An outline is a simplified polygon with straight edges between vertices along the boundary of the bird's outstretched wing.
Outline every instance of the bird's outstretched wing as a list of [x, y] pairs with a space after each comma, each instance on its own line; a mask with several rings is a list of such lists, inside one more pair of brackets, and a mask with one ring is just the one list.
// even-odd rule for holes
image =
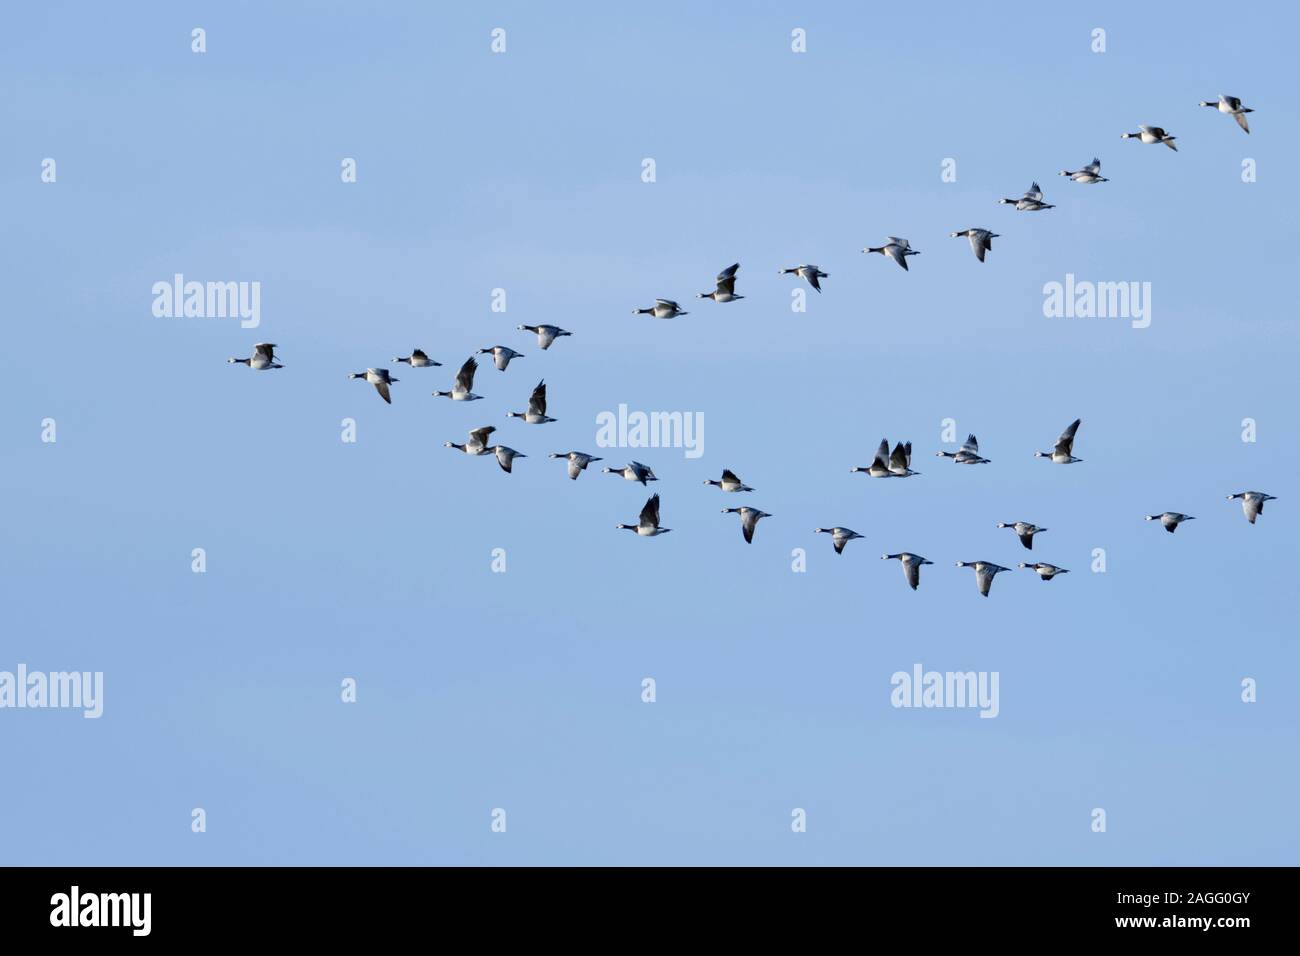
[[1077, 431], [1081, 423], [1081, 419], [1075, 419], [1062, 433], [1057, 440], [1054, 450], [1066, 455], [1072, 455], [1073, 442]]
[[474, 377], [478, 366], [476, 359], [471, 356], [462, 366], [457, 374], [456, 383], [458, 389], [462, 391], [468, 392], [472, 390]]
[[640, 522], [654, 527], [658, 527], [660, 518], [660, 496], [656, 494], [648, 499], [640, 514]]
[[537, 415], [545, 416], [547, 404], [546, 395], [546, 386], [543, 380], [536, 386], [531, 395], [529, 402], [529, 413]]

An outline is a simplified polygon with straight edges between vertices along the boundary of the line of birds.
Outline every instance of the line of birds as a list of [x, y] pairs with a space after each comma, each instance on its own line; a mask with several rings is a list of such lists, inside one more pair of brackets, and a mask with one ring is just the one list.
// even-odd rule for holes
[[[457, 402], [483, 399], [473, 391], [478, 355], [489, 354], [497, 370], [505, 372], [512, 361], [526, 356], [507, 346], [499, 345], [480, 348], [462, 364], [450, 389], [431, 393]], [[888, 439], [882, 439], [870, 465], [852, 467], [851, 472], [881, 478], [912, 477], [912, 442], [897, 442], [891, 451]], [[504, 444], [488, 444], [497, 428], [489, 425], [470, 430], [466, 443], [445, 442], [445, 446], [472, 456], [493, 455], [502, 469], [511, 474], [515, 460], [529, 456]], [[660, 524], [660, 495], [655, 493], [645, 503], [635, 524], [619, 523], [616, 528], [653, 538], [673, 530]], [[506, 416], [536, 425], [557, 421], [547, 414], [547, 388], [544, 378], [532, 391], [525, 411], [507, 411]], [[1072, 451], [1081, 419], [1076, 419], [1060, 434], [1050, 452], [1036, 451], [1034, 455], [1062, 465], [1082, 462]], [[745, 298], [736, 292], [738, 261], [717, 274], [713, 291], [697, 293], [697, 297], [727, 304]], [[889, 236], [881, 246], [863, 248], [863, 253], [886, 256], [907, 272], [909, 258], [921, 254], [904, 238]], [[284, 368], [275, 355], [275, 343], [256, 343], [252, 356], [227, 360], [260, 371]], [[374, 367], [347, 375], [372, 384], [385, 403], [392, 405], [391, 386], [399, 381], [386, 368]], [[998, 199], [999, 204], [1013, 205], [1017, 211], [1040, 211], [1053, 208], [1036, 181], [1021, 197]], [[957, 561], [956, 567], [974, 569], [979, 592], [987, 598], [995, 576], [1008, 568], [989, 561]], [[907, 583], [914, 591], [919, 587], [920, 568], [934, 562], [912, 552], [881, 555], [882, 560], [900, 560]], [[957, 451], [941, 450], [935, 454], [966, 465], [992, 463], [980, 454], [978, 440], [972, 432]], [[1217, 101], [1203, 101], [1199, 104], [1232, 116], [1245, 132], [1250, 133], [1245, 114], [1252, 112], [1238, 98], [1221, 95]], [[952, 232], [950, 236], [967, 238], [978, 261], [983, 262], [997, 234], [981, 227]], [[744, 541], [752, 543], [759, 520], [773, 516], [757, 508], [742, 506], [722, 509], [722, 513], [739, 515]], [[1254, 490], [1227, 495], [1228, 500], [1240, 499], [1246, 519], [1253, 525], [1272, 495]], [[622, 468], [604, 467], [601, 472], [642, 484], [659, 480], [649, 466], [633, 460]], [[568, 478], [574, 480], [600, 457], [578, 451], [550, 453], [549, 458], [566, 460]], [[556, 325], [519, 325], [516, 329], [536, 335], [539, 347], [546, 351], [559, 338], [573, 334]], [[1138, 132], [1121, 134], [1148, 144], [1164, 144], [1176, 152], [1175, 137], [1159, 127], [1141, 126]], [[669, 319], [688, 314], [675, 300], [657, 299], [652, 307], [633, 310], [633, 314]], [[1082, 184], [1104, 183], [1099, 158], [1075, 170], [1061, 170], [1060, 175]], [[830, 276], [816, 265], [803, 264], [778, 270], [781, 275], [793, 274], [821, 293], [820, 280]], [[1032, 550], [1034, 536], [1049, 530], [1026, 521], [998, 522], [997, 528], [1012, 528], [1026, 550]], [[829, 533], [835, 553], [840, 555], [850, 541], [865, 537], [849, 527], [814, 528], [814, 534]], [[721, 478], [704, 481], [728, 493], [753, 492], [733, 471], [724, 468]], [[394, 357], [392, 362], [419, 369], [442, 366], [418, 347], [407, 356]], [[1194, 516], [1168, 511], [1145, 516], [1147, 521], [1159, 521], [1170, 534]], [[1070, 571], [1046, 562], [1021, 562], [1018, 567], [1036, 572], [1044, 582]]]
[[[904, 238], [889, 236], [882, 246], [863, 248], [863, 253], [880, 254], [891, 259], [903, 269], [909, 272], [908, 257], [921, 254]], [[736, 301], [745, 297], [735, 293], [738, 263], [725, 268], [717, 275], [715, 291], [697, 294], [697, 298], [708, 298], [720, 303]], [[1017, 211], [1040, 211], [1055, 208], [1054, 204], [1047, 203], [1042, 189], [1036, 180], [1020, 198], [999, 198], [998, 204], [1013, 205]], [[984, 262], [986, 253], [992, 249], [992, 240], [1000, 235], [984, 228], [976, 227], [950, 232], [950, 238], [967, 238], [978, 261]], [[1255, 111], [1244, 106], [1238, 97], [1220, 95], [1217, 101], [1201, 101], [1200, 106], [1211, 107], [1234, 117], [1243, 130], [1250, 133], [1245, 114]], [[1121, 139], [1137, 139], [1146, 144], [1163, 144], [1176, 151], [1175, 137], [1160, 127], [1141, 125], [1137, 133], [1123, 133]], [[1060, 175], [1082, 184], [1095, 184], [1110, 181], [1100, 173], [1102, 161], [1094, 156], [1091, 162], [1076, 170], [1061, 170]], [[634, 310], [634, 314], [645, 314], [664, 320], [688, 314], [676, 301], [669, 299], [656, 299], [655, 306]], [[793, 274], [809, 283], [814, 290], [821, 292], [820, 280], [829, 276], [814, 264], [802, 264], [778, 270], [778, 275]]]

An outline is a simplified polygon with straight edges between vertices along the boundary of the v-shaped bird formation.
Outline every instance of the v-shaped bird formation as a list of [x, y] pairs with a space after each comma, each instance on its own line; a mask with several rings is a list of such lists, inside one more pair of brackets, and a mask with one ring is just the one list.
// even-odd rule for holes
[[[474, 392], [479, 355], [489, 355], [496, 369], [505, 374], [513, 362], [527, 355], [504, 344], [481, 347], [463, 362], [449, 388], [430, 393], [459, 403], [484, 399]], [[849, 469], [872, 478], [911, 478], [922, 474], [912, 469], [912, 442], [881, 440], [870, 463]], [[445, 446], [472, 457], [492, 456], [507, 475], [526, 454], [493, 440], [497, 427], [486, 425], [471, 429], [464, 443], [445, 441]], [[616, 529], [634, 531], [638, 537], [660, 537], [673, 529], [661, 525], [661, 497], [657, 492], [646, 500], [635, 523], [617, 523]], [[729, 305], [747, 297], [737, 292], [742, 264], [735, 262], [717, 273], [712, 291], [697, 293], [695, 297]], [[548, 413], [547, 383], [543, 379], [530, 391], [524, 411], [510, 410], [505, 414], [530, 426], [557, 422]], [[1059, 464], [1083, 463], [1074, 453], [1081, 420], [1077, 417], [1058, 436], [1049, 451], [1035, 450], [1032, 455]], [[909, 260], [921, 254], [906, 238], [887, 236], [881, 245], [863, 247], [864, 254], [878, 254], [910, 273]], [[986, 559], [955, 561], [957, 568], [973, 569], [978, 592], [987, 598], [997, 575], [1011, 569]], [[957, 449], [939, 449], [935, 454], [961, 465], [992, 465], [992, 460], [983, 455], [974, 432]], [[744, 543], [753, 544], [760, 521], [774, 516], [749, 504], [724, 508], [721, 513], [738, 515]], [[966, 238], [978, 262], [983, 263], [999, 235], [981, 226], [952, 231], [951, 238]], [[1039, 212], [1054, 209], [1036, 180], [1021, 196], [996, 200], [1021, 212]], [[371, 367], [347, 375], [372, 385], [384, 403], [391, 405], [395, 379], [387, 368]], [[285, 368], [277, 359], [275, 343], [255, 343], [250, 357], [227, 359], [256, 371]], [[1251, 133], [1246, 116], [1254, 111], [1232, 95], [1198, 103], [1231, 117], [1244, 132]], [[899, 560], [910, 589], [919, 589], [921, 567], [935, 563], [915, 553], [906, 551], [882, 554], [881, 560]], [[1174, 135], [1160, 126], [1140, 125], [1136, 132], [1124, 132], [1121, 137], [1178, 151]], [[1228, 495], [1227, 500], [1240, 500], [1246, 520], [1253, 525], [1274, 496], [1260, 491], [1243, 491]], [[657, 297], [650, 307], [632, 309], [634, 315], [666, 320], [690, 315], [674, 299]], [[601, 471], [643, 485], [659, 480], [648, 465], [631, 460], [621, 467], [605, 466]], [[821, 295], [828, 273], [814, 264], [778, 268], [779, 275], [793, 275]], [[565, 460], [568, 479], [576, 481], [591, 463], [604, 460], [591, 453], [575, 451], [549, 453], [549, 458]], [[1026, 520], [997, 521], [997, 529], [1012, 529], [1024, 549], [1033, 551], [1035, 538], [1049, 530]], [[1101, 159], [1095, 156], [1088, 164], [1058, 173], [1075, 183], [1091, 185], [1109, 182], [1101, 173]], [[515, 330], [535, 335], [542, 352], [572, 333], [552, 324], [522, 325]], [[848, 543], [866, 536], [843, 525], [815, 528], [813, 534], [830, 534], [835, 555], [843, 555]], [[756, 492], [728, 467], [716, 478], [705, 479], [703, 483], [729, 494]], [[1144, 515], [1146, 521], [1158, 521], [1170, 535], [1195, 517], [1176, 510]], [[414, 370], [443, 366], [418, 347], [392, 361]], [[1040, 561], [1018, 563], [1017, 568], [1035, 571], [1044, 583], [1070, 571], [1057, 565]]]

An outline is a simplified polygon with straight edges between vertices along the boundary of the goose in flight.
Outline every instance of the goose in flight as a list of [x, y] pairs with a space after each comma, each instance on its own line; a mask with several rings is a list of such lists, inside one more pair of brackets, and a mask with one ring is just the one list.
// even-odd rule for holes
[[589, 463], [603, 460], [602, 458], [575, 451], [567, 453], [553, 453], [548, 456], [553, 459], [558, 459], [562, 458], [567, 460], [567, 472], [570, 479], [576, 480], [581, 472], [585, 470]]
[[412, 350], [411, 355], [406, 357], [394, 357], [393, 362], [401, 364], [407, 364], [413, 367], [428, 367], [441, 366], [442, 363], [431, 360], [424, 351], [417, 348]]
[[616, 528], [635, 531], [639, 536], [654, 536], [668, 532], [672, 529], [660, 527], [660, 496], [656, 494], [648, 499], [640, 514], [638, 525], [618, 524]]
[[1081, 423], [1081, 419], [1076, 419], [1059, 436], [1051, 453], [1036, 450], [1035, 457], [1042, 458], [1049, 458], [1055, 463], [1060, 463], [1064, 464], [1081, 462], [1083, 460], [1073, 456], [1072, 452], [1075, 435]]
[[661, 319], [670, 319], [690, 313], [681, 309], [675, 301], [664, 299], [656, 299], [653, 307], [645, 309], [634, 309], [632, 314], [646, 314]]
[[1060, 568], [1051, 564], [1042, 562], [1029, 564], [1021, 562], [1018, 566], [1019, 568], [1032, 570], [1039, 574], [1041, 581], [1049, 581], [1059, 574], [1069, 573], [1068, 569]]
[[1000, 236], [982, 228], [971, 228], [950, 233], [950, 237], [968, 237], [974, 255], [981, 263], [985, 261], [986, 252], [991, 250], [992, 246], [991, 240]]
[[808, 282], [810, 286], [820, 293], [821, 289], [819, 281], [822, 278], [827, 278], [828, 274], [822, 271], [817, 265], [803, 264], [795, 267], [780, 269], [778, 275], [794, 274]]
[[522, 353], [519, 353], [505, 346], [496, 346], [492, 347], [479, 349], [476, 354], [481, 354], [490, 353], [493, 357], [493, 361], [497, 369], [504, 372], [512, 359], [522, 357]]
[[636, 461], [632, 461], [626, 467], [617, 469], [607, 466], [602, 469], [602, 473], [617, 474], [629, 481], [637, 481], [645, 485], [649, 481], [654, 481], [658, 480], [650, 468]]
[[969, 567], [975, 570], [978, 589], [983, 596], [987, 597], [996, 574], [1010, 569], [987, 561], [964, 562], [958, 561], [956, 567]]
[[720, 303], [731, 302], [745, 297], [735, 294], [736, 275], [740, 263], [736, 263], [721, 271], [716, 278], [716, 288], [714, 292], [697, 294], [696, 298], [709, 298]]
[[277, 346], [273, 343], [255, 343], [254, 348], [254, 354], [247, 358], [238, 358], [232, 357], [228, 358], [228, 364], [243, 364], [255, 370], [278, 369], [284, 367], [279, 363], [275, 361], [274, 350]]
[[444, 447], [453, 448], [463, 452], [468, 455], [481, 456], [494, 450], [486, 444], [488, 437], [496, 430], [494, 426], [483, 426], [469, 432], [469, 440], [463, 445], [448, 441], [444, 443]]
[[386, 403], [391, 404], [390, 385], [400, 380], [392, 378], [386, 368], [370, 368], [363, 372], [349, 373], [349, 379], [363, 379], [373, 385]]
[[550, 345], [559, 337], [569, 336], [573, 334], [554, 325], [543, 324], [534, 326], [530, 325], [518, 325], [517, 330], [532, 332], [536, 334], [539, 347], [543, 350], [549, 349]]
[[1276, 500], [1274, 496], [1256, 491], [1246, 491], [1227, 496], [1227, 500], [1241, 499], [1243, 511], [1247, 520], [1253, 525], [1258, 515], [1262, 514], [1265, 502], [1269, 500]]
[[919, 585], [920, 566], [933, 564], [933, 562], [923, 557], [912, 553], [904, 552], [896, 554], [886, 554], [881, 556], [881, 560], [892, 559], [900, 560], [906, 580], [912, 590], [916, 590]]
[[977, 438], [974, 434], [969, 434], [967, 440], [957, 452], [940, 451], [935, 453], [937, 457], [943, 457], [952, 458], [956, 464], [979, 464], [990, 463], [990, 460], [980, 456]]
[[1033, 181], [1030, 189], [1025, 192], [1022, 198], [1016, 199], [1003, 198], [999, 200], [999, 204], [1009, 204], [1014, 205], [1017, 211], [1039, 211], [1055, 207], [1044, 202], [1044, 195], [1038, 183]]
[[1162, 143], [1176, 152], [1175, 137], [1166, 133], [1165, 129], [1158, 127], [1141, 125], [1137, 133], [1123, 133], [1121, 139], [1138, 138], [1143, 144], [1157, 144]]
[[523, 458], [528, 456], [507, 446], [501, 445], [497, 445], [488, 450], [493, 451], [500, 467], [507, 473], [511, 473], [513, 461], [517, 458]]
[[771, 515], [758, 509], [744, 506], [722, 509], [722, 514], [733, 513], [740, 515], [742, 524], [742, 532], [744, 539], [747, 543], [752, 543], [754, 532], [758, 521], [762, 518], [771, 517]]
[[1100, 175], [1100, 168], [1101, 164], [1099, 159], [1094, 158], [1092, 162], [1075, 171], [1068, 171], [1064, 170], [1060, 172], [1060, 176], [1068, 176], [1073, 181], [1085, 184], [1092, 184], [1110, 181]]
[[921, 252], [911, 249], [909, 240], [896, 237], [887, 237], [887, 243], [880, 247], [866, 247], [862, 251], [869, 254], [879, 253], [890, 258], [906, 271], [909, 271], [906, 257], [919, 254]]
[[455, 383], [450, 391], [436, 391], [432, 394], [437, 397], [448, 397], [455, 401], [467, 401], [478, 400], [483, 397], [472, 393], [473, 382], [477, 368], [477, 360], [471, 355], [458, 371]]
[[1240, 127], [1249, 135], [1250, 131], [1245, 114], [1255, 111], [1243, 106], [1240, 98], [1220, 94], [1217, 101], [1200, 101], [1200, 106], [1214, 108], [1221, 112], [1232, 116]]
[[547, 402], [545, 381], [541, 381], [535, 388], [531, 394], [526, 412], [507, 412], [507, 417], [519, 417], [529, 424], [542, 424], [556, 421], [557, 420], [546, 415]]
[[851, 529], [839, 526], [830, 528], [816, 528], [813, 533], [826, 533], [831, 534], [834, 551], [838, 554], [842, 553], [847, 543], [852, 540], [864, 537]]
[[890, 469], [888, 462], [890, 455], [888, 439], [883, 439], [878, 447], [871, 465], [867, 466], [856, 466], [852, 468], [850, 473], [864, 472], [871, 477], [893, 477], [894, 473]]
[[889, 458], [888, 468], [891, 475], [897, 477], [908, 477], [921, 474], [911, 469], [912, 443], [909, 441], [905, 443], [897, 443]]
[[1029, 550], [1033, 548], [1033, 535], [1050, 530], [1046, 528], [1041, 528], [1031, 523], [1019, 521], [1015, 522], [1001, 522], [997, 523], [997, 528], [1012, 528], [1018, 536], [1023, 546]]
[[725, 492], [753, 492], [753, 488], [744, 484], [735, 473], [727, 469], [723, 469], [721, 480], [705, 480], [704, 484], [721, 488]]
[[1189, 520], [1194, 520], [1194, 516], [1191, 516], [1176, 512], [1165, 512], [1160, 514], [1150, 515], [1145, 516], [1145, 520], [1150, 521], [1159, 520], [1167, 532], [1174, 533], [1181, 522]]

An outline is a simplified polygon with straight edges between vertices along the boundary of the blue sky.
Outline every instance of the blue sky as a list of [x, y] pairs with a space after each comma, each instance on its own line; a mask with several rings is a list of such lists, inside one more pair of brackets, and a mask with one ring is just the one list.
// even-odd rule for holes
[[[1296, 117], [1291, 8], [1187, 6], [1178, 15], [1113, 3], [1074, 8], [808, 4], [604, 5], [157, 4], [122, 10], [59, 4], [10, 10], [0, 34], [7, 306], [0, 570], [6, 613], [0, 669], [104, 671], [105, 712], [3, 710], [5, 863], [82, 864], [1293, 864], [1298, 861], [1296, 639], [1290, 604], [1297, 453], [1293, 301]], [[927, 669], [1000, 672], [1000, 714], [891, 708], [889, 676], [920, 661]], [[263, 323], [153, 317], [151, 285], [178, 272], [193, 280], [261, 282]], [[1152, 283], [1152, 322], [1044, 319], [1042, 287], [1065, 278]], [[596, 449], [596, 417], [618, 407], [702, 413], [706, 451]], [[591, 470], [573, 483], [546, 453], [573, 448], [652, 465], [671, 535], [646, 541], [613, 529], [639, 512], [645, 490]], [[1000, 577], [986, 601], [957, 559], [1015, 564], [1028, 556], [998, 520], [1047, 525], [1032, 554], [1074, 571], [1046, 585], [1024, 570]], [[504, 374], [484, 365], [470, 405], [431, 398], [472, 350], [501, 343], [527, 354]], [[850, 474], [883, 436], [915, 442], [918, 478], [885, 482]], [[528, 456], [511, 474], [441, 447], [484, 423]], [[347, 375], [415, 347], [445, 367], [398, 371], [392, 407]], [[933, 457], [944, 418], [977, 435], [992, 465], [965, 469]], [[831, 274], [800, 315], [777, 268], [812, 261]], [[262, 340], [279, 343], [286, 369], [259, 374], [224, 362]], [[691, 298], [737, 259], [744, 301], [723, 305]], [[1223, 92], [1254, 106], [1251, 136], [1197, 102]], [[899, 234], [922, 252], [908, 273], [860, 249]], [[1081, 415], [1076, 467], [1031, 457]], [[554, 425], [506, 421], [545, 376]], [[915, 594], [880, 554], [903, 549], [931, 558]], [[1038, 180], [1057, 209], [1031, 215], [994, 204]], [[1224, 495], [1250, 488], [1279, 496], [1254, 528]], [[985, 265], [947, 233], [971, 225], [1001, 234]], [[744, 503], [770, 511], [750, 546], [723, 507]], [[726, 466], [759, 490], [742, 501], [701, 484]], [[1177, 134], [1180, 152], [1119, 139], [1144, 122]], [[545, 353], [516, 325], [541, 321], [574, 332]], [[1082, 187], [1056, 175], [1096, 156], [1111, 182]], [[866, 535], [837, 557], [813, 528], [834, 523]], [[692, 312], [670, 323], [629, 314], [662, 295]], [[1199, 517], [1172, 537], [1141, 518], [1168, 508]], [[342, 678], [358, 680], [358, 703], [339, 702]], [[207, 29], [207, 53], [190, 52], [191, 28]], [[358, 182], [340, 182], [342, 158], [358, 160]], [[508, 31], [504, 55], [488, 50], [493, 27]], [[1089, 573], [1093, 548], [1106, 549], [1107, 573]], [[357, 420], [358, 442], [340, 442], [342, 418]], [[1258, 703], [1239, 700], [1244, 677], [1258, 681]], [[790, 52], [793, 28], [807, 30], [808, 53]], [[490, 311], [492, 289], [507, 289], [508, 312]], [[1092, 808], [1107, 810], [1107, 833], [1090, 831]], [[190, 832], [193, 807], [207, 811], [207, 833]], [[508, 811], [507, 833], [489, 831], [495, 807]], [[657, 702], [641, 703], [642, 678], [657, 680]], [[207, 550], [207, 573], [190, 572], [194, 547]], [[807, 833], [790, 832], [794, 807], [807, 810]], [[44, 158], [57, 160], [57, 183], [40, 182]]]

